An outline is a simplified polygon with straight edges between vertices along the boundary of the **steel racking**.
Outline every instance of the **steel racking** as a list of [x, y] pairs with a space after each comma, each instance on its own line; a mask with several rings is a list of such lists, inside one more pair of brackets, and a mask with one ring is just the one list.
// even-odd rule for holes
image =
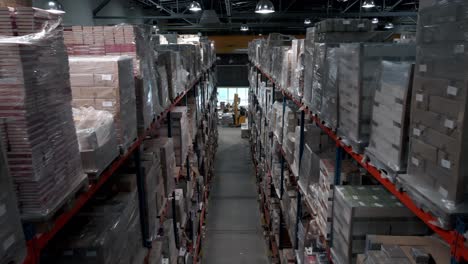
[[[182, 99], [202, 80], [207, 80], [209, 75], [213, 74], [214, 64], [211, 64], [191, 82], [187, 85], [185, 90], [178, 97], [174, 99], [170, 106], [165, 109], [159, 116], [155, 118], [149, 128], [140, 136], [136, 139], [130, 147], [111, 164], [108, 168], [103, 171], [98, 181], [90, 184], [88, 189], [77, 197], [74, 202], [72, 208], [58, 215], [50, 224], [50, 229], [37, 235], [32, 224], [25, 223], [24, 226], [27, 242], [27, 255], [23, 263], [26, 264], [40, 264], [41, 252], [55, 236], [84, 206], [126, 161], [132, 156], [134, 157], [137, 165], [139, 164], [140, 148], [145, 138], [149, 136], [151, 132], [159, 128], [166, 118], [170, 121], [170, 113], [172, 109], [182, 102]], [[205, 191], [203, 202], [202, 216], [200, 219], [200, 232], [198, 233], [197, 244], [201, 244], [201, 229], [204, 221], [205, 203], [209, 192]], [[140, 213], [143, 207], [142, 202], [145, 194], [144, 194], [139, 183], [138, 189]], [[169, 203], [166, 203], [165, 209], [163, 210], [160, 221], [163, 222], [167, 215]], [[142, 182], [143, 175], [137, 169], [137, 180]], [[152, 244], [147, 241], [142, 241], [146, 248], [150, 248]], [[187, 163], [187, 175], [190, 175], [189, 164]], [[210, 99], [213, 100], [216, 90], [215, 88]], [[202, 104], [205, 108], [208, 104], [208, 102]], [[194, 259], [198, 258], [198, 254], [194, 254]], [[143, 232], [143, 240], [145, 237], [144, 230]], [[171, 129], [170, 123], [167, 129]], [[177, 178], [180, 178], [180, 174]]]
[[[285, 100], [290, 100], [296, 104], [301, 112], [301, 120], [300, 157], [302, 157], [304, 141], [304, 127], [305, 115], [326, 133], [336, 144], [335, 184], [339, 185], [339, 180], [341, 168], [341, 159], [344, 153], [346, 153], [371, 175], [403, 204], [425, 223], [428, 227], [436, 233], [445, 241], [450, 245], [452, 258], [450, 262], [454, 264], [457, 263], [468, 262], [468, 248], [464, 234], [466, 230], [465, 223], [461, 220], [457, 221], [457, 226], [452, 230], [445, 230], [436, 225], [437, 221], [435, 217], [418, 206], [412, 198], [382, 174], [380, 170], [368, 162], [364, 155], [356, 153], [351, 146], [345, 144], [341, 139], [332, 129], [326, 126], [324, 122], [305, 105], [299, 100], [280, 86], [277, 81], [258, 66], [252, 63], [251, 66], [254, 67], [257, 78], [257, 88], [258, 86], [258, 76], [262, 76], [270, 81], [273, 86], [273, 91], [278, 88], [283, 96], [283, 108], [284, 110]], [[301, 202], [301, 196], [305, 192], [299, 184], [297, 186], [298, 204]], [[296, 220], [296, 232], [300, 220], [300, 214], [298, 211]], [[282, 159], [287, 161], [284, 157], [284, 151], [281, 147]], [[306, 208], [310, 206], [306, 198]], [[281, 161], [282, 171], [285, 164]], [[298, 238], [296, 233], [296, 242]]]

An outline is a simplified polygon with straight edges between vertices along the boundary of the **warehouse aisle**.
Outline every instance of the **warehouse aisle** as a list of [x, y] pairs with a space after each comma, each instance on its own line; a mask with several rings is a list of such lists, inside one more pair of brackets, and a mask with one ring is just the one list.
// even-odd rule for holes
[[206, 236], [203, 252], [203, 264], [231, 264], [268, 263], [266, 243], [264, 239], [257, 199], [256, 184], [252, 162], [250, 158], [249, 140], [240, 138], [240, 129], [219, 127], [219, 146], [215, 161], [215, 177], [212, 184], [208, 209]]

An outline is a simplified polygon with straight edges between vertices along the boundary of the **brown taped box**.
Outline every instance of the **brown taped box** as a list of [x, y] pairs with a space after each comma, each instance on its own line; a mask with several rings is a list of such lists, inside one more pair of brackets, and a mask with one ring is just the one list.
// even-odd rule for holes
[[116, 100], [117, 98], [117, 92], [114, 88], [106, 87], [76, 87], [72, 89], [72, 94], [73, 98], [80, 99], [105, 99]]

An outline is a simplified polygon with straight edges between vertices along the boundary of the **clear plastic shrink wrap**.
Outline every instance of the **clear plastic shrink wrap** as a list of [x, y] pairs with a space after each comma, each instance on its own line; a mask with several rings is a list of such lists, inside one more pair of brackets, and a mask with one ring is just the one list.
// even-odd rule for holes
[[0, 263], [22, 263], [26, 255], [26, 245], [19, 211], [16, 196], [12, 179], [9, 173], [6, 152], [1, 141], [0, 144], [0, 220], [0, 224], [2, 227], [0, 230], [0, 241], [2, 241], [2, 247], [0, 247]]
[[110, 112], [97, 110], [91, 107], [83, 107], [79, 108], [73, 108], [73, 116], [75, 123], [76, 132], [78, 139], [79, 148], [82, 162], [83, 170], [87, 173], [98, 175], [119, 155], [117, 140], [114, 125], [114, 117]]
[[395, 62], [383, 61], [380, 84], [377, 88], [374, 95], [369, 145], [366, 149], [366, 154], [371, 157], [371, 161], [376, 159], [383, 164], [384, 168], [388, 168], [393, 172], [405, 172], [408, 154], [408, 141], [409, 115], [411, 96], [411, 91], [413, 63], [409, 62]]
[[455, 221], [460, 213], [468, 213], [466, 200], [467, 194], [467, 179], [468, 173], [466, 152], [468, 153], [466, 126], [468, 114], [466, 114], [467, 102], [467, 50], [466, 28], [468, 5], [466, 1], [452, 0], [454, 1], [422, 0], [420, 4], [417, 32], [417, 50], [411, 106], [410, 145], [408, 164], [408, 174], [399, 178], [410, 195], [425, 207], [434, 215], [439, 217], [439, 224], [444, 227], [455, 228]]
[[325, 84], [326, 78], [327, 72], [326, 74], [327, 68], [326, 60], [326, 44], [314, 44], [314, 56], [312, 68], [312, 86], [309, 105], [311, 111], [315, 114], [320, 114], [322, 103], [322, 97], [323, 89], [322, 85]]
[[290, 90], [293, 95], [297, 98], [302, 98], [303, 94], [304, 82], [304, 39], [299, 39], [297, 40], [293, 40], [292, 45], [293, 55], [291, 79], [291, 85]]
[[133, 69], [135, 80], [135, 90], [137, 106], [138, 124], [138, 128], [140, 133], [152, 123], [154, 117], [162, 111], [161, 106], [157, 100], [157, 91], [154, 66], [153, 64], [154, 56], [152, 49], [157, 35], [152, 34], [152, 26], [148, 25], [136, 25], [121, 24], [114, 26], [71, 26], [65, 27], [64, 36], [69, 56], [129, 56], [133, 58]]
[[0, 77], [0, 118], [7, 120], [1, 128], [4, 136], [4, 145], [8, 145], [7, 156], [10, 172], [16, 187], [22, 218], [28, 220], [41, 220], [52, 215], [64, 202], [87, 179], [82, 170], [71, 105], [71, 93], [66, 49], [63, 40], [63, 31], [60, 17], [40, 9], [39, 8], [0, 8], [0, 15], [2, 19], [0, 23], [0, 66], [2, 73]]
[[137, 137], [137, 125], [136, 102], [133, 73], [132, 57], [123, 56], [106, 56], [90, 57], [69, 57], [70, 77], [73, 99], [71, 104], [75, 107], [92, 107], [98, 110], [103, 110], [111, 112], [114, 117], [114, 124], [116, 129], [118, 142], [125, 151]]
[[[322, 74], [316, 76], [321, 78], [313, 80], [317, 82], [321, 82], [321, 93], [320, 116], [322, 120], [326, 122], [326, 125], [332, 128], [336, 129], [338, 125], [338, 56], [338, 50], [339, 46], [331, 44], [320, 44], [320, 46], [325, 46], [325, 58], [322, 66], [318, 66], [319, 69], [323, 69]], [[315, 92], [313, 96], [320, 96], [320, 94], [315, 94]], [[317, 63], [321, 63], [321, 61], [317, 61]], [[318, 48], [322, 50], [322, 47]]]
[[339, 105], [339, 117], [338, 134], [343, 137], [346, 143], [352, 146], [357, 152], [362, 152], [368, 143], [369, 139], [372, 114], [373, 98], [375, 91], [379, 86], [381, 75], [382, 60], [393, 61], [414, 61], [415, 57], [415, 45], [411, 44], [375, 43], [352, 43], [348, 44], [341, 44], [339, 51], [339, 68], [338, 87], [340, 96]]
[[158, 92], [160, 88], [158, 88], [156, 67], [154, 63], [155, 57], [153, 50], [156, 35], [152, 34], [152, 26], [145, 25], [134, 26], [136, 48], [139, 64], [140, 74], [135, 76], [135, 90], [137, 110], [137, 115], [139, 134], [141, 135], [151, 124], [155, 117], [159, 115], [165, 108], [161, 103]]
[[133, 256], [142, 246], [142, 240], [140, 227], [137, 192], [134, 188], [129, 192], [101, 191], [88, 206], [84, 207], [74, 218], [68, 227], [54, 240], [46, 253], [45, 259], [50, 258], [49, 263], [65, 263], [69, 264], [98, 263], [108, 264], [119, 263], [130, 263]]

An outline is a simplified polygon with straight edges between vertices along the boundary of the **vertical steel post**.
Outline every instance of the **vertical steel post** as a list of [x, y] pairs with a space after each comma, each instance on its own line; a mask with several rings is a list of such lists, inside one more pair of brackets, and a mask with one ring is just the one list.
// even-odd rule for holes
[[168, 138], [172, 138], [172, 124], [171, 115], [171, 111], [168, 111], [167, 115], [168, 129]]
[[[305, 111], [301, 109], [300, 126], [300, 133], [299, 154], [299, 161], [298, 174], [299, 174], [304, 150], [305, 141], [304, 137], [305, 121]], [[299, 225], [301, 222], [302, 213], [301, 198], [301, 193], [298, 188], [297, 195], [297, 212], [295, 230], [295, 249], [298, 249], [299, 235], [298, 237]], [[299, 175], [297, 175], [296, 174], [298, 181], [299, 179]]]
[[146, 190], [145, 185], [146, 185], [144, 177], [145, 172], [141, 166], [141, 150], [139, 146], [133, 154], [135, 164], [137, 181], [138, 201], [139, 205], [140, 221], [140, 226], [142, 234], [143, 242], [143, 247], [151, 248], [151, 240], [149, 236], [149, 231], [148, 214], [147, 209], [148, 207], [146, 197]]
[[179, 244], [178, 231], [177, 227], [176, 210], [176, 199], [175, 190], [173, 190], [172, 195], [172, 211], [173, 223], [174, 235], [176, 247], [179, 248]]
[[297, 221], [295, 227], [295, 240], [294, 247], [297, 251], [298, 247], [298, 244], [299, 240], [298, 233], [299, 225], [302, 214], [301, 197], [302, 196], [300, 192], [298, 192], [297, 195]]
[[[305, 144], [304, 132], [305, 130], [305, 111], [303, 110], [301, 110], [300, 125], [300, 135], [299, 154], [299, 165], [298, 172], [299, 172], [302, 160]], [[299, 177], [299, 175], [296, 176]]]
[[[284, 157], [281, 152], [281, 172], [280, 191], [280, 198], [281, 200], [283, 195], [284, 189], [284, 170], [285, 162]], [[282, 146], [282, 142], [284, 127], [284, 123], [285, 116], [284, 118], [286, 106], [286, 97], [283, 96], [282, 120], [281, 133], [280, 132], [281, 137], [279, 138], [278, 139], [280, 145]]]
[[[335, 186], [340, 185], [341, 177], [341, 166], [343, 154], [343, 150], [338, 144], [336, 147], [336, 156], [335, 167], [334, 184]], [[335, 203], [332, 203], [331, 230], [333, 230], [334, 220], [333, 222], [334, 207]], [[330, 247], [333, 246], [333, 232], [331, 232], [330, 237]], [[335, 191], [334, 193], [333, 191], [333, 201], [334, 199]]]
[[275, 101], [275, 97], [276, 85], [275, 83], [272, 83], [272, 105], [273, 105]]
[[[282, 200], [284, 192], [284, 183], [283, 185], [284, 179], [284, 174], [285, 160], [283, 155], [281, 155], [281, 159], [280, 162], [281, 166], [280, 183], [280, 197], [278, 197]], [[275, 191], [276, 193], [276, 190]]]
[[187, 155], [186, 160], [186, 168], [187, 178], [187, 182], [190, 182], [191, 181], [190, 170], [190, 162], [189, 155]]
[[336, 151], [336, 160], [335, 167], [334, 184], [336, 185], [340, 185], [341, 171], [341, 166], [343, 154], [343, 149], [339, 146], [337, 146]]

